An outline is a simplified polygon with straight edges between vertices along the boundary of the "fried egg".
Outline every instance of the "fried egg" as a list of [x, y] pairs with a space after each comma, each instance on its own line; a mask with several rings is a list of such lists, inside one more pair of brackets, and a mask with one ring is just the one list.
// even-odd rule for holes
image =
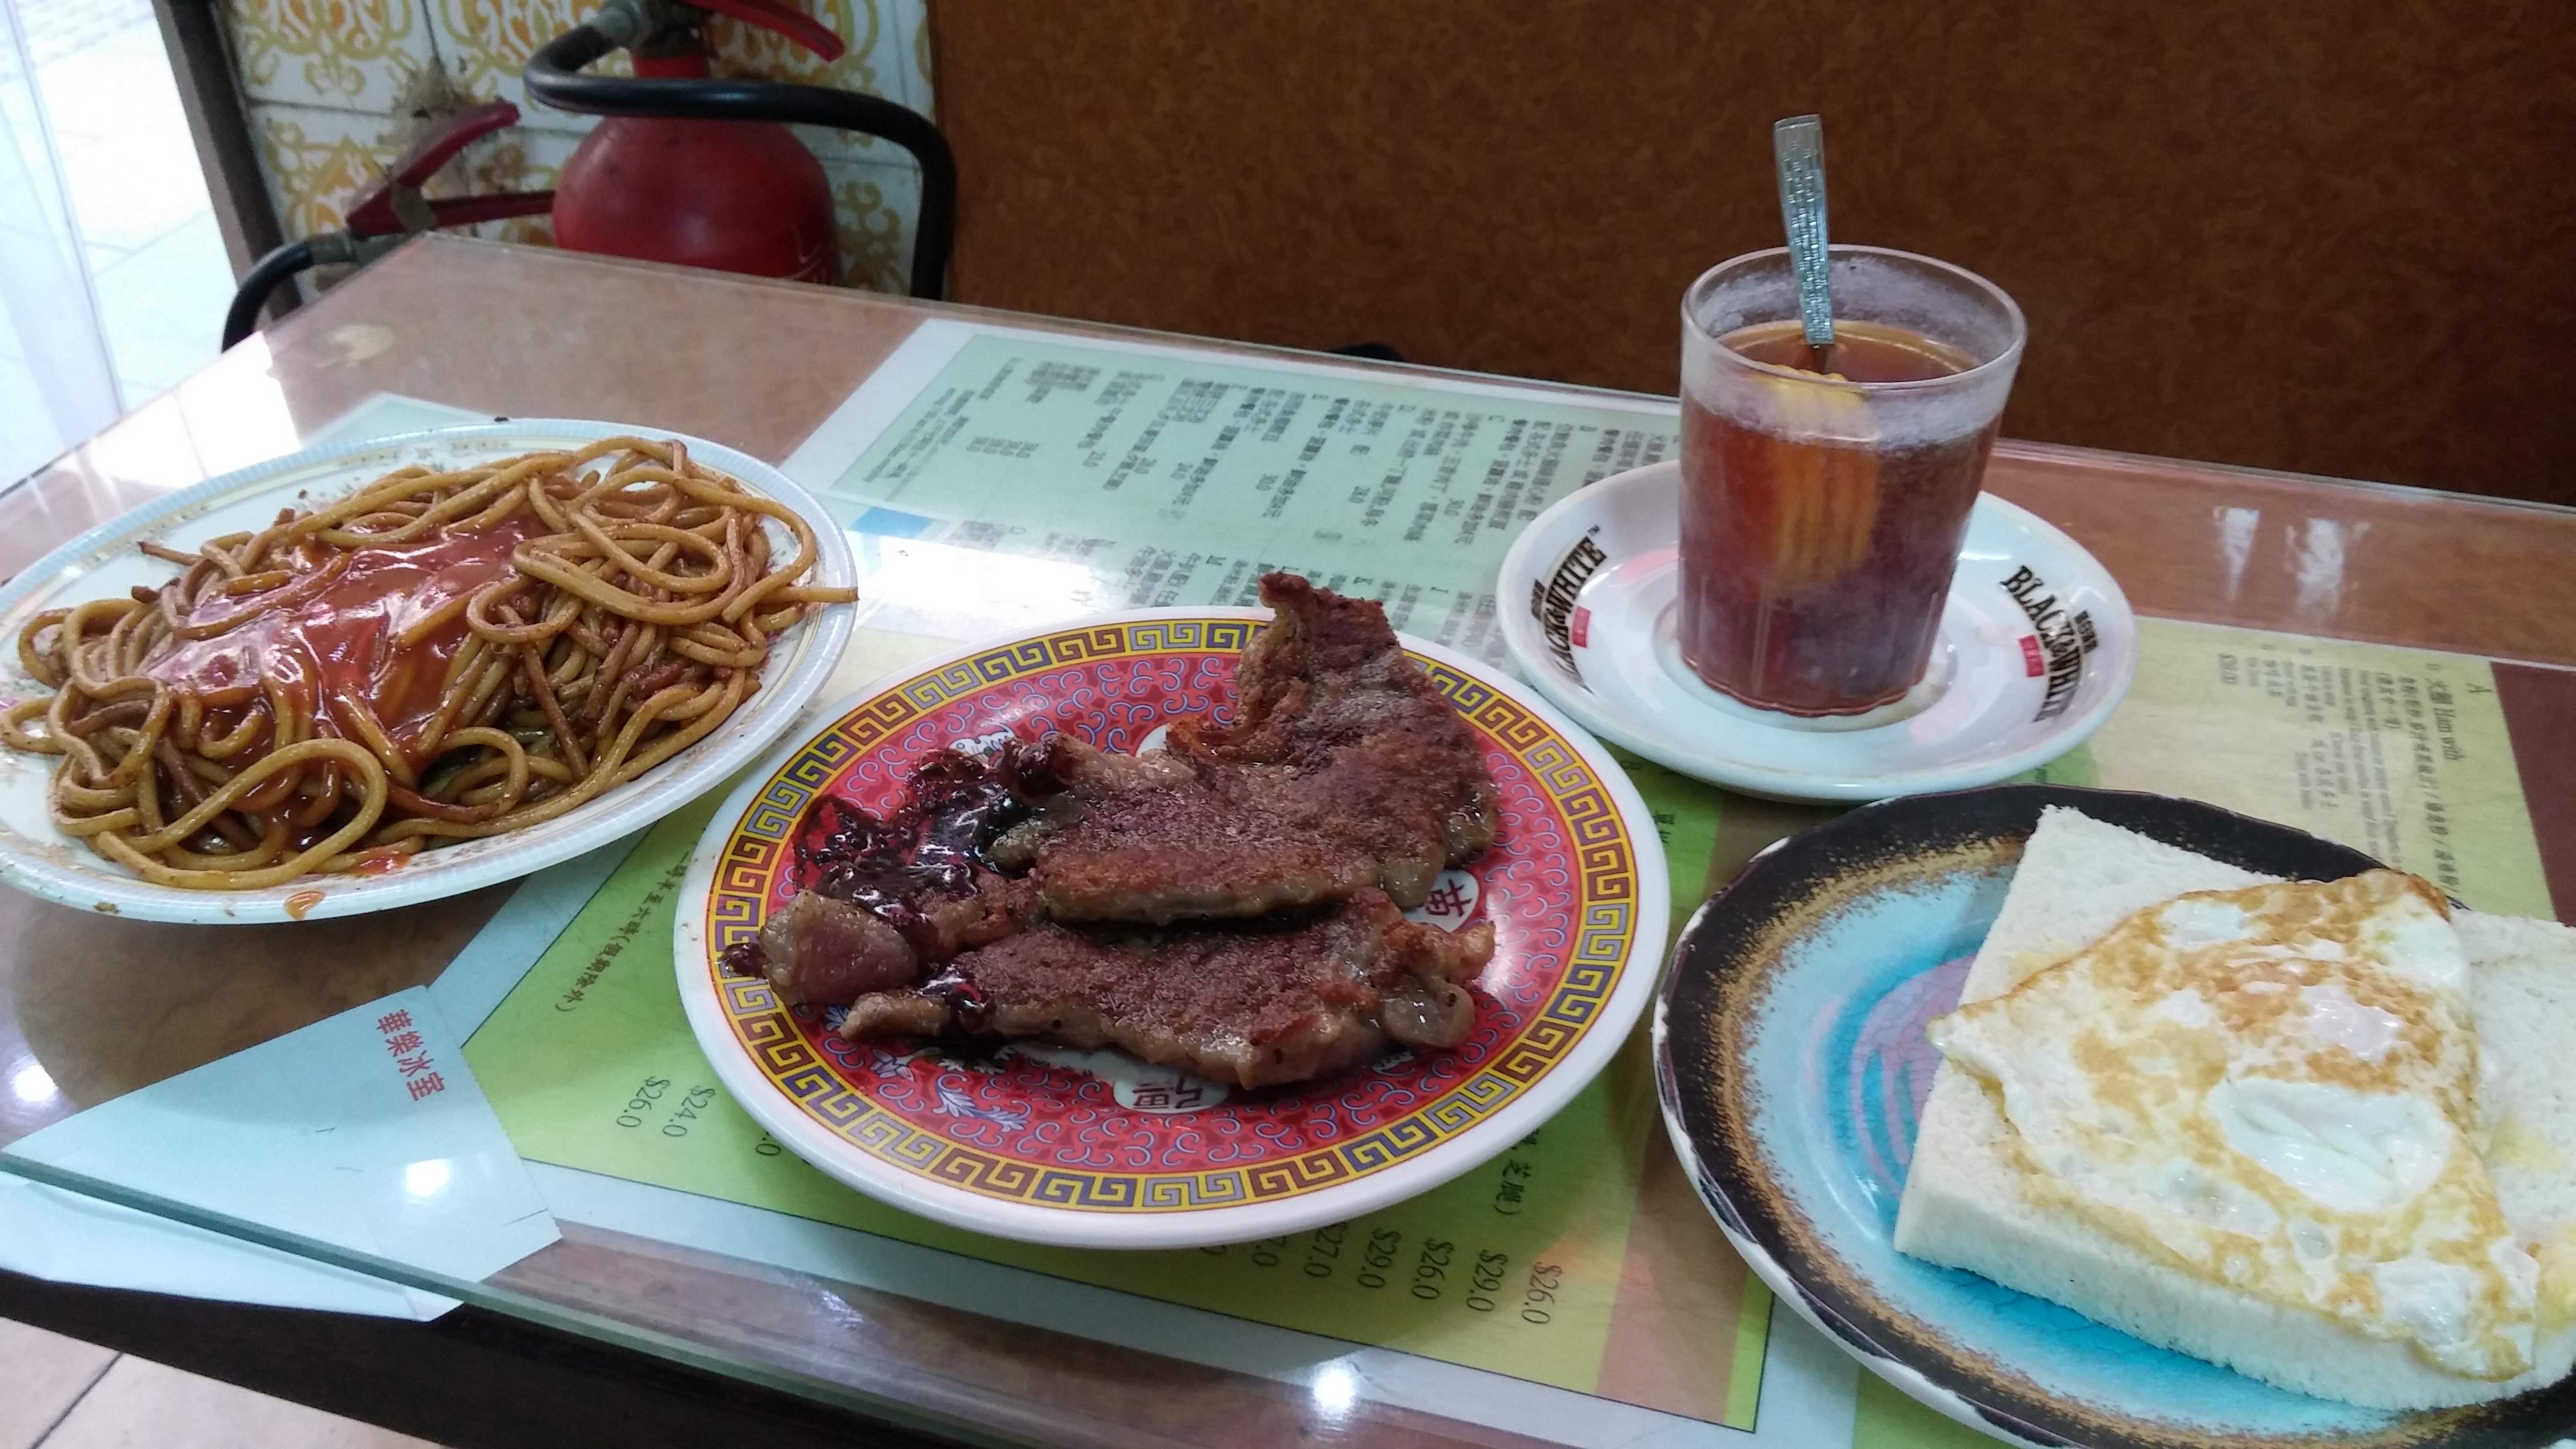
[[2531, 1367], [2541, 1266], [2508, 1226], [2483, 1161], [2467, 959], [2441, 896], [2415, 876], [2383, 870], [2340, 880], [2188, 894], [2131, 916], [2085, 950], [1931, 1024], [1932, 1042], [1996, 1096], [2033, 1200], [2058, 1207], [2197, 1278], [2329, 1317], [2373, 1337], [2405, 1341], [2433, 1365], [2481, 1379], [2507, 1379]]

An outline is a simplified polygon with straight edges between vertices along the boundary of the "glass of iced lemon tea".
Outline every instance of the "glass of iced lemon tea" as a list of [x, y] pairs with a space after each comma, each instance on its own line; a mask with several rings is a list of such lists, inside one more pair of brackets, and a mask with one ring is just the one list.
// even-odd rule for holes
[[1930, 257], [1838, 244], [1829, 249], [1835, 344], [1821, 356], [1804, 340], [1788, 251], [1775, 248], [1716, 265], [1686, 291], [1683, 306], [1682, 470], [1680, 643], [1685, 660], [1706, 684], [1745, 705], [1823, 721], [1892, 709], [1923, 679], [1964, 533], [2024, 343], [2021, 311], [1996, 285]]

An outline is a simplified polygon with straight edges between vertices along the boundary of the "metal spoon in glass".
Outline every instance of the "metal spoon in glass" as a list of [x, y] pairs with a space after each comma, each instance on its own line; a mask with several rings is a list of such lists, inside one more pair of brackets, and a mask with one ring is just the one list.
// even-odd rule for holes
[[1826, 194], [1820, 116], [1810, 114], [1776, 121], [1774, 128], [1774, 151], [1782, 214], [1797, 289], [1801, 325], [1810, 353], [1808, 367], [1815, 372], [1831, 373], [1830, 354], [1834, 341], [1828, 270]]

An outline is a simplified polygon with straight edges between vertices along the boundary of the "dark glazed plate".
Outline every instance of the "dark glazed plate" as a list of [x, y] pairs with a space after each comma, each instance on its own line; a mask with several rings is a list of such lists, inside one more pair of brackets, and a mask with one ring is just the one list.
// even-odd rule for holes
[[1889, 1383], [1953, 1419], [2019, 1444], [2165, 1449], [2338, 1444], [2435, 1449], [2546, 1447], [2576, 1432], [2576, 1379], [2497, 1404], [2412, 1415], [2365, 1409], [2280, 1390], [2217, 1366], [2155, 1348], [2056, 1305], [1895, 1253], [1891, 1240], [1919, 1111], [1939, 1062], [1922, 1028], [1954, 1006], [1968, 966], [1996, 915], [2041, 809], [2054, 804], [2253, 871], [2328, 880], [2377, 866], [2364, 854], [2303, 832], [2184, 799], [2053, 786], [2013, 785], [1874, 803], [1765, 851], [1691, 919], [1656, 1005], [1653, 1028], [1661, 1102], [1669, 1134], [1699, 1193], [1738, 1250], [1772, 1289]]

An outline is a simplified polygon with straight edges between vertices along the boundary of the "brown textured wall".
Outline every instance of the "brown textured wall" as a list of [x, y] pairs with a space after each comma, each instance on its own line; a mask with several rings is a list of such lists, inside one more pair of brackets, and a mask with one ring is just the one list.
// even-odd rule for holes
[[1826, 116], [1835, 236], [1938, 254], [1991, 276], [2022, 301], [2034, 334], [2006, 430], [2034, 439], [2576, 502], [2576, 4], [2181, 0], [2152, 5], [1632, 0], [1233, 0], [1224, 4], [1072, 5], [1035, 0], [933, 0], [938, 106], [963, 168], [955, 287], [975, 303], [1295, 346], [1385, 341], [1419, 361], [1660, 392], [1676, 387], [1677, 295], [1710, 262], [1779, 240], [1767, 131], [1774, 117], [1815, 109]]

